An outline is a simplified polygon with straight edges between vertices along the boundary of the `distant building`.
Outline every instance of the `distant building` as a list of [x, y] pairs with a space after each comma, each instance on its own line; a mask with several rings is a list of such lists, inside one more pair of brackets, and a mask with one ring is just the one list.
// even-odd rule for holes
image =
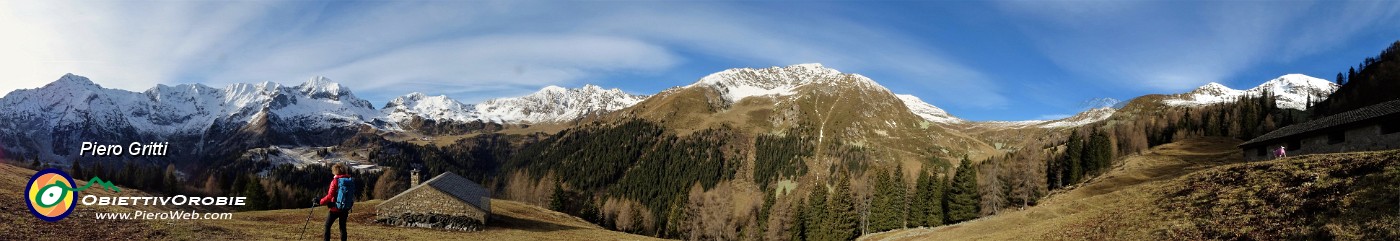
[[1265, 134], [1239, 145], [1243, 152], [1246, 160], [1251, 161], [1273, 159], [1274, 150], [1283, 145], [1288, 156], [1311, 154], [1400, 149], [1400, 99], [1377, 104], [1303, 123], [1287, 126]]
[[[376, 207], [376, 221], [390, 225], [470, 231], [480, 230], [490, 218], [490, 196], [488, 190], [480, 185], [448, 171], [419, 185], [415, 185], [398, 195], [383, 202]], [[417, 184], [417, 173], [414, 173], [412, 183]]]

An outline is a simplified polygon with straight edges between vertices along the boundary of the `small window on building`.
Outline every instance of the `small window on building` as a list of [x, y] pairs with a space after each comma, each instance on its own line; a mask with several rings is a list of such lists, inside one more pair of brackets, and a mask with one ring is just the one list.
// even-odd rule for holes
[[1327, 134], [1328, 144], [1336, 144], [1345, 142], [1345, 132], [1344, 130], [1340, 130]]
[[1286, 150], [1291, 151], [1295, 151], [1301, 148], [1301, 141], [1299, 140], [1292, 140], [1287, 143]]
[[1400, 132], [1400, 121], [1388, 121], [1381, 124], [1381, 134], [1390, 134]]

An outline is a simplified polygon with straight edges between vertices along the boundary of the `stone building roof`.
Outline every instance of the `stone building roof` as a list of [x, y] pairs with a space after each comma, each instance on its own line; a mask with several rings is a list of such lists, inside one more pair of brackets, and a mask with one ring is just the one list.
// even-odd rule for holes
[[1247, 147], [1259, 145], [1276, 140], [1307, 133], [1325, 131], [1325, 130], [1389, 116], [1395, 116], [1400, 115], [1400, 100], [1391, 100], [1393, 101], [1384, 102], [1354, 110], [1336, 114], [1312, 121], [1287, 126], [1265, 134], [1248, 141], [1240, 145], [1240, 147]]
[[445, 172], [417, 186], [413, 187], [399, 194], [399, 196], [412, 192], [420, 188], [433, 188], [441, 191], [462, 201], [485, 211], [490, 211], [489, 197], [490, 197], [489, 191], [480, 185], [470, 180], [450, 172]]

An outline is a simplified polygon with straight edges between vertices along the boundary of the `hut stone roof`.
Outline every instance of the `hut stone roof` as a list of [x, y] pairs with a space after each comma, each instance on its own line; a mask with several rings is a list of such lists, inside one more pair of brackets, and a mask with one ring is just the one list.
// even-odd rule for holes
[[[425, 188], [430, 187], [439, 190], [464, 202], [486, 211], [490, 210], [489, 198], [490, 196], [489, 191], [480, 185], [470, 180], [450, 172], [445, 172], [417, 186], [410, 188], [399, 195], [401, 196], [420, 188]], [[393, 200], [394, 198], [388, 199]]]
[[1304, 123], [1300, 123], [1284, 127], [1257, 137], [1240, 145], [1240, 147], [1247, 147], [1261, 145], [1275, 140], [1306, 133], [1324, 131], [1336, 127], [1344, 126], [1368, 120], [1392, 116], [1400, 115], [1400, 100], [1392, 100], [1350, 111], [1340, 113]]

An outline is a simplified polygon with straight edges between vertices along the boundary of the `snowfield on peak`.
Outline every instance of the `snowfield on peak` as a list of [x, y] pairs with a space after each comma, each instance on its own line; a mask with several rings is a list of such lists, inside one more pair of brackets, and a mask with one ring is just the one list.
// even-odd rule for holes
[[952, 124], [957, 123], [963, 123], [967, 121], [956, 117], [949, 114], [944, 110], [933, 105], [925, 102], [916, 96], [904, 94], [898, 94], [897, 97], [908, 107], [910, 111], [928, 121], [938, 123]]
[[1236, 90], [1217, 83], [1212, 82], [1186, 93], [1174, 95], [1163, 101], [1164, 104], [1175, 106], [1200, 106], [1221, 103], [1232, 102], [1243, 96], [1257, 96], [1262, 95], [1266, 92], [1272, 93], [1276, 98], [1276, 102], [1279, 107], [1300, 110], [1305, 110], [1310, 102], [1315, 103], [1326, 99], [1328, 95], [1335, 91], [1338, 87], [1335, 83], [1325, 80], [1301, 74], [1287, 74], [1265, 82], [1248, 90]]
[[475, 105], [476, 111], [480, 113], [481, 118], [492, 121], [510, 123], [528, 123], [561, 122], [571, 121], [588, 115], [619, 110], [636, 104], [649, 96], [629, 94], [619, 89], [604, 89], [592, 84], [579, 88], [571, 89], [555, 86], [547, 86], [532, 94], [520, 97], [491, 99]]
[[795, 94], [797, 88], [812, 84], [825, 84], [834, 85], [845, 76], [855, 81], [856, 87], [880, 87], [873, 80], [858, 74], [846, 74], [834, 69], [825, 67], [818, 63], [809, 63], [792, 65], [785, 67], [773, 67], [757, 69], [751, 68], [739, 68], [729, 69], [705, 76], [695, 83], [687, 86], [687, 88], [699, 86], [709, 87], [719, 92], [728, 103], [736, 103], [748, 97], [761, 96], [786, 96]]
[[462, 122], [468, 122], [480, 119], [474, 105], [463, 104], [444, 95], [434, 96], [428, 96], [422, 93], [416, 92], [393, 99], [389, 102], [381, 109], [386, 119], [392, 122], [397, 122], [409, 120], [414, 117], [418, 117], [438, 121], [448, 120]]
[[860, 74], [846, 73], [815, 63], [806, 63], [783, 67], [753, 68], [733, 68], [707, 75], [696, 82], [683, 88], [703, 87], [712, 89], [720, 93], [726, 103], [736, 103], [746, 98], [760, 96], [776, 97], [795, 95], [799, 88], [816, 85], [859, 88], [887, 93], [897, 98], [914, 114], [927, 121], [946, 124], [965, 123], [966, 121], [949, 114], [945, 110], [923, 101], [916, 96], [904, 94], [895, 94], [871, 79]]

